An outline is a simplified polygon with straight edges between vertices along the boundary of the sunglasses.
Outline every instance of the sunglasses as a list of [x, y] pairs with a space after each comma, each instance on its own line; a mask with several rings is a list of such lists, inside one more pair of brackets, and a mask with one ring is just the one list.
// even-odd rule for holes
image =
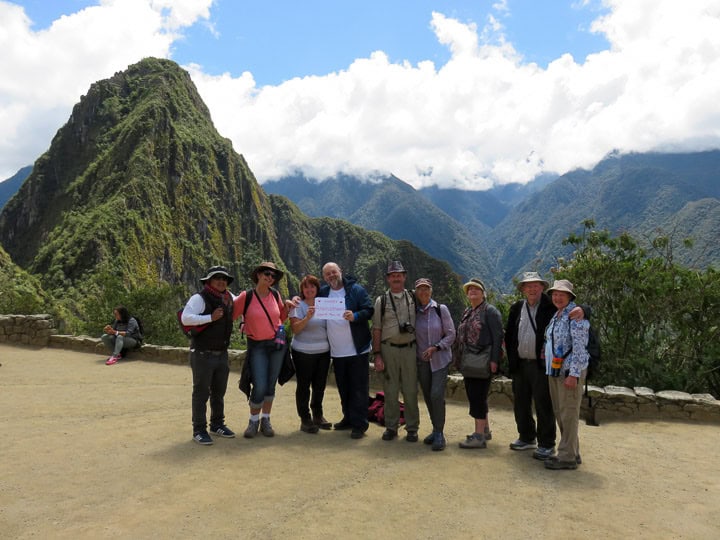
[[268, 270], [265, 271], [261, 273], [266, 276], [271, 277], [275, 280], [276, 279], [277, 279], [276, 273], [272, 271]]
[[221, 280], [224, 281], [228, 282], [229, 280], [228, 276], [215, 274], [216, 275], [213, 275], [211, 279]]

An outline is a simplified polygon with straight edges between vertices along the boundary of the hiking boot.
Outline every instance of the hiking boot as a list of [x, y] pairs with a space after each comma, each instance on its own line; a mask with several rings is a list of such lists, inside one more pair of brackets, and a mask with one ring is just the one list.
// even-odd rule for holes
[[484, 435], [478, 433], [474, 433], [467, 436], [466, 440], [459, 443], [459, 448], [470, 449], [483, 449], [487, 447], [486, 441]]
[[550, 458], [554, 455], [554, 447], [544, 447], [540, 446], [533, 452], [532, 457], [542, 461], [546, 460]]
[[521, 439], [517, 439], [516, 441], [512, 442], [509, 446], [511, 450], [521, 451], [526, 450], [537, 449], [537, 444], [536, 439], [530, 442], [526, 442]]
[[207, 431], [201, 431], [193, 433], [193, 441], [201, 445], [212, 445], [213, 441], [209, 435]]
[[318, 432], [320, 428], [308, 417], [301, 419], [301, 423], [300, 430], [304, 432], [313, 434]]
[[396, 438], [397, 436], [397, 431], [388, 428], [383, 432], [382, 436], [382, 440], [386, 441], [390, 441]]
[[348, 420], [344, 418], [342, 420], [334, 424], [333, 427], [336, 430], [347, 430], [352, 428], [352, 427]]
[[432, 447], [431, 447], [433, 451], [441, 451], [445, 449], [446, 445], [446, 441], [442, 432], [435, 432], [434, 439], [432, 443]]
[[405, 439], [407, 442], [411, 442], [413, 443], [418, 441], [418, 435], [416, 431], [408, 431], [406, 435]]
[[274, 437], [275, 433], [270, 422], [270, 417], [262, 417], [260, 421], [260, 430], [264, 436], [269, 437]]
[[216, 427], [210, 427], [210, 431], [215, 434], [225, 438], [235, 438], [235, 433], [224, 424]]
[[434, 431], [427, 436], [423, 439], [423, 443], [427, 445], [432, 445], [434, 441], [436, 436], [436, 432]]
[[565, 469], [572, 470], [577, 469], [578, 465], [576, 460], [570, 461], [564, 461], [557, 459], [546, 459], [543, 466], [547, 469], [556, 470], [560, 470]]
[[492, 440], [492, 433], [487, 424], [484, 429], [484, 436], [486, 441], [488, 441]]
[[333, 428], [332, 424], [321, 415], [319, 416], [314, 416], [312, 420], [313, 424], [314, 424], [320, 429], [325, 430], [329, 430]]
[[106, 360], [105, 364], [109, 366], [112, 365], [116, 364], [118, 362], [119, 358], [117, 355], [112, 355]]
[[257, 435], [259, 428], [259, 420], [254, 421], [250, 419], [248, 426], [244, 432], [243, 436], [248, 439], [253, 438]]

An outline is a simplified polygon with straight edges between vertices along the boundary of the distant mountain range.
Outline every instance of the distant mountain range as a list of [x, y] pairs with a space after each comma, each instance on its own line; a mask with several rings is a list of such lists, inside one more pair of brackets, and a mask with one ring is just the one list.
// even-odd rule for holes
[[[189, 292], [198, 288], [198, 279], [211, 264], [226, 264], [237, 277], [234, 290], [250, 286], [250, 271], [262, 260], [272, 260], [288, 272], [280, 287], [296, 293], [299, 279], [306, 273], [320, 274], [322, 264], [331, 260], [356, 277], [375, 295], [385, 288], [384, 275], [389, 260], [398, 259], [411, 264], [410, 281], [422, 275], [432, 278], [445, 302], [458, 314], [463, 306], [461, 280], [447, 262], [434, 259], [409, 242], [400, 242], [336, 219], [310, 219], [287, 199], [265, 195], [245, 160], [214, 128], [208, 110], [187, 73], [169, 60], [148, 58], [105, 80], [94, 83], [73, 110], [68, 122], [58, 130], [48, 151], [37, 159], [30, 174], [0, 212], [0, 269], [3, 275], [18, 275], [15, 264], [38, 278], [42, 289], [71, 307], [110, 286], [128, 289], [162, 283], [185, 286]], [[15, 290], [28, 286], [20, 278]]]
[[[223, 262], [244, 277], [259, 259], [275, 259], [289, 271], [291, 286], [306, 272], [318, 273], [321, 264], [332, 258], [380, 291], [384, 285], [382, 268], [391, 257], [413, 262], [410, 279], [431, 271], [445, 284], [451, 302], [463, 303], [450, 289], [464, 278], [477, 275], [501, 290], [510, 290], [512, 278], [525, 269], [544, 273], [571, 249], [561, 243], [570, 233], [582, 231], [582, 221], [589, 219], [614, 233], [628, 231], [640, 239], [664, 232], [677, 240], [674, 256], [680, 262], [699, 267], [720, 264], [720, 151], [681, 154], [659, 153], [610, 155], [591, 170], [578, 170], [560, 176], [545, 175], [528, 184], [498, 186], [487, 191], [429, 188], [417, 190], [391, 174], [368, 181], [342, 174], [322, 182], [299, 175], [258, 185], [247, 163], [215, 129], [206, 108], [187, 73], [170, 61], [146, 59], [109, 79], [95, 83], [75, 107], [69, 122], [59, 130], [48, 152], [0, 186], [0, 243], [15, 263], [41, 278], [47, 290], [71, 289], [104, 272], [121, 277], [127, 285], [158, 280], [194, 287], [198, 274], [211, 262]], [[691, 237], [695, 244], [689, 248], [678, 241]], [[397, 241], [390, 243], [374, 230]]]
[[19, 189], [22, 184], [32, 171], [32, 166], [27, 166], [20, 169], [16, 174], [0, 183], [0, 211], [6, 203]]
[[[484, 192], [431, 188], [416, 190], [396, 177], [389, 176], [370, 181], [342, 175], [321, 182], [303, 177], [289, 177], [262, 185], [266, 192], [287, 196], [309, 215], [342, 217], [364, 227], [378, 230], [393, 238], [410, 240], [433, 256], [446, 260], [463, 276], [478, 275], [503, 288], [509, 288], [511, 279], [523, 270], [536, 270], [546, 274], [559, 257], [567, 256], [571, 250], [561, 243], [570, 233], [582, 231], [583, 220], [594, 219], [597, 228], [605, 228], [614, 233], [628, 231], [641, 238], [665, 232], [679, 242], [676, 253], [679, 261], [698, 267], [720, 264], [720, 150], [697, 153], [677, 154], [653, 153], [609, 156], [591, 170], [578, 170], [559, 176], [546, 175], [527, 185], [500, 186]], [[689, 237], [694, 239], [694, 247], [686, 248], [678, 241]], [[352, 200], [338, 203], [343, 192]]]

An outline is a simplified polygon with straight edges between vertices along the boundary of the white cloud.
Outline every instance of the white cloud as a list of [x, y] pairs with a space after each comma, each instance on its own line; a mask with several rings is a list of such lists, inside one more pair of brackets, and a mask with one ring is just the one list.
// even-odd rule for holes
[[[208, 76], [199, 65], [187, 66], [222, 135], [230, 137], [261, 182], [300, 169], [310, 176], [325, 177], [340, 172], [362, 174], [386, 170], [417, 186], [435, 183], [480, 189], [499, 182], [526, 181], [542, 171], [565, 172], [576, 167], [590, 167], [610, 151], [695, 150], [720, 147], [720, 106], [716, 103], [720, 82], [720, 4], [715, 0], [698, 0], [682, 3], [675, 0], [605, 0], [609, 13], [594, 22], [591, 30], [604, 34], [612, 46], [579, 62], [566, 53], [544, 68], [525, 63], [503, 36], [503, 27], [491, 13], [481, 29], [435, 12], [430, 23], [437, 38], [452, 54], [446, 65], [391, 63], [382, 51], [357, 59], [341, 72], [293, 79], [277, 86], [258, 87], [252, 74]], [[66, 120], [72, 105], [93, 81], [107, 76], [144, 56], [167, 56], [180, 29], [209, 16], [210, 3], [147, 0], [114, 0], [57, 21], [48, 31], [32, 32], [22, 10], [1, 1], [0, 72], [18, 75], [0, 78], [0, 170], [11, 174], [37, 157], [50, 141], [49, 124], [57, 128]], [[499, 15], [507, 11], [507, 2], [498, 2], [494, 8]]]
[[207, 17], [211, 1], [103, 0], [100, 4], [57, 19], [46, 29], [34, 31], [30, 20], [21, 7], [0, 0], [0, 51], [0, 135], [0, 180], [9, 177], [21, 167], [33, 162], [48, 146], [55, 131], [67, 121], [73, 106], [94, 81], [108, 77], [147, 56], [167, 57], [180, 29], [191, 24], [198, 18]]
[[610, 13], [593, 24], [593, 31], [606, 34], [612, 49], [588, 57], [581, 65], [567, 53], [543, 69], [533, 64], [523, 64], [511, 45], [503, 40], [502, 28], [492, 16], [478, 39], [477, 27], [433, 13], [432, 25], [438, 40], [453, 52], [450, 61], [439, 69], [429, 61], [417, 65], [391, 64], [382, 52], [357, 60], [345, 70], [322, 77], [298, 78], [275, 87], [255, 88], [248, 73], [239, 84], [228, 77], [208, 77], [195, 69], [193, 77], [213, 112], [218, 127], [246, 157], [260, 182], [300, 168], [310, 175], [325, 177], [340, 171], [360, 174], [377, 170], [389, 171], [417, 186], [433, 183], [481, 188], [497, 182], [526, 181], [543, 171], [565, 172], [578, 167], [590, 167], [610, 151], [687, 150], [720, 147], [720, 106], [716, 103], [720, 82], [720, 7], [712, 0], [682, 3], [673, 0], [613, 1], [607, 3]]

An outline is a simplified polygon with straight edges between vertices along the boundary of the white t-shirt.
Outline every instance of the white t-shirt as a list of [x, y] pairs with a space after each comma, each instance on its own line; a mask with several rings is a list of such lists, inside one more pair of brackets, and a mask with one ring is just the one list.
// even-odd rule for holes
[[[330, 344], [331, 357], [338, 358], [356, 356], [358, 352], [355, 347], [350, 328], [350, 322], [344, 320], [327, 320], [327, 328], [328, 340]], [[345, 288], [335, 290], [331, 288], [329, 294], [329, 298], [345, 298]]]

